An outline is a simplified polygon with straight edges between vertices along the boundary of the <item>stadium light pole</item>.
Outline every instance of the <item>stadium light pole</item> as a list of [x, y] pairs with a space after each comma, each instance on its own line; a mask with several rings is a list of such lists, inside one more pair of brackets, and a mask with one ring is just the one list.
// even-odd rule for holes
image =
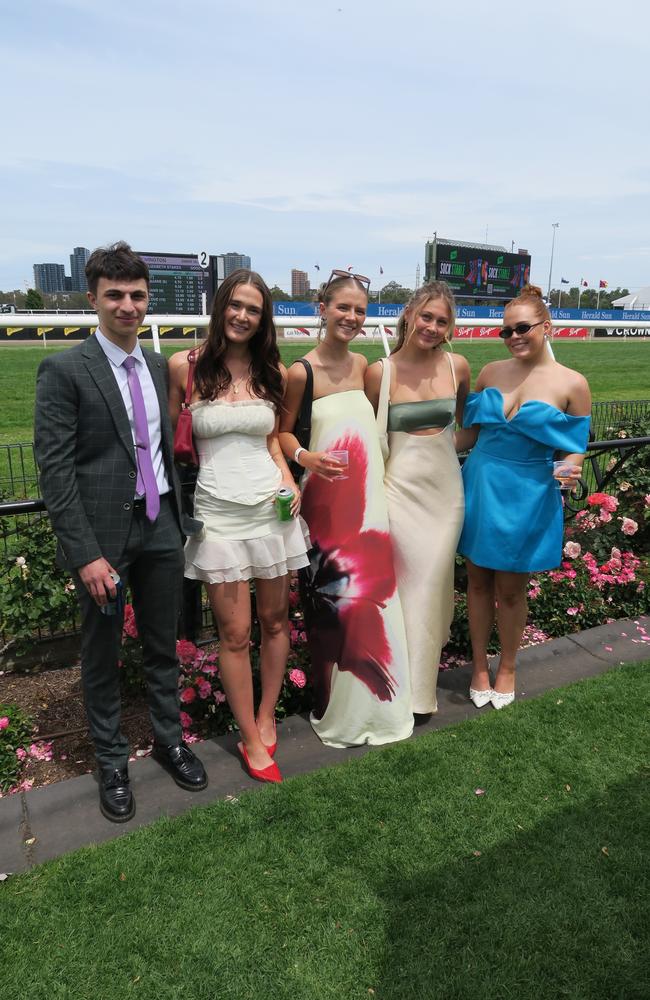
[[552, 274], [554, 251], [554, 246], [557, 227], [559, 229], [559, 223], [553, 223], [552, 225], [553, 231], [552, 244], [550, 260], [549, 276], [548, 283], [547, 298], [549, 309], [551, 304], [550, 295], [551, 297], [551, 290]]

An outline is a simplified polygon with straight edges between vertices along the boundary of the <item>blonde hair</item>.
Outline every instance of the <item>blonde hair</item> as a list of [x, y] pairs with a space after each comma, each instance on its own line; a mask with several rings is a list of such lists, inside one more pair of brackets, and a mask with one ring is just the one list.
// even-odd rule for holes
[[449, 312], [450, 326], [445, 339], [449, 343], [452, 339], [455, 327], [456, 315], [455, 299], [447, 281], [433, 281], [421, 286], [411, 297], [399, 317], [396, 329], [397, 342], [390, 354], [396, 353], [404, 346], [407, 330], [407, 323], [406, 314], [409, 310], [414, 313], [414, 319], [420, 312], [428, 300], [442, 298], [445, 302]]
[[506, 310], [513, 305], [530, 305], [539, 320], [551, 322], [551, 317], [550, 312], [543, 298], [542, 290], [537, 286], [528, 284], [524, 286], [519, 295], [514, 299], [510, 300], [504, 308], [504, 316]]

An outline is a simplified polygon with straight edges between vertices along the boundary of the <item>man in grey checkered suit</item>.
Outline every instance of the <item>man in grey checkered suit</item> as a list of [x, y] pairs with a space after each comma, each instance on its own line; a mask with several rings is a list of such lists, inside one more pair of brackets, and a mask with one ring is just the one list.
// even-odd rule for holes
[[76, 347], [44, 358], [37, 375], [35, 441], [42, 493], [59, 543], [56, 559], [73, 573], [81, 610], [82, 680], [86, 709], [98, 765], [101, 812], [110, 820], [123, 823], [134, 816], [135, 804], [128, 777], [129, 747], [120, 727], [120, 692], [118, 662], [122, 623], [121, 607], [115, 608], [117, 593], [112, 572], [130, 586], [143, 655], [156, 758], [180, 786], [191, 791], [206, 788], [207, 778], [203, 765], [182, 741], [179, 711], [176, 633], [183, 573], [183, 534], [195, 533], [202, 526], [183, 515], [177, 476], [174, 471], [171, 428], [167, 405], [167, 363], [161, 355], [142, 350], [136, 338], [150, 299], [148, 266], [124, 243], [93, 251], [86, 266], [89, 301], [98, 314], [98, 331]]

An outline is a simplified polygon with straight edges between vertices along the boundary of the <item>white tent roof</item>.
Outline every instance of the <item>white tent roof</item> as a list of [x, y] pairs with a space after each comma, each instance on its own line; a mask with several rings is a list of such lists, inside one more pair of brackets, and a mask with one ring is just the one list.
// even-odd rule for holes
[[650, 285], [639, 289], [638, 292], [622, 297], [612, 302], [612, 307], [617, 308], [621, 308], [629, 310], [650, 310]]

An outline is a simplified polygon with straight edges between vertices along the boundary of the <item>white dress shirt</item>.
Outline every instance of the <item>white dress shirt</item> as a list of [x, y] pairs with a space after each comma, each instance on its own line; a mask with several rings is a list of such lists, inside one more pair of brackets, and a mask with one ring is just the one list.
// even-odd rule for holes
[[[153, 467], [160, 496], [168, 493], [171, 487], [166, 474], [162, 448], [160, 408], [158, 398], [151, 374], [144, 358], [140, 344], [137, 342], [132, 354], [136, 361], [136, 371], [141, 385], [147, 417], [148, 429]], [[136, 445], [135, 428], [131, 395], [128, 384], [127, 371], [122, 362], [129, 356], [124, 350], [105, 337], [97, 327], [96, 338], [107, 358], [124, 402], [130, 425], [135, 449]], [[135, 493], [137, 498], [142, 494]]]

